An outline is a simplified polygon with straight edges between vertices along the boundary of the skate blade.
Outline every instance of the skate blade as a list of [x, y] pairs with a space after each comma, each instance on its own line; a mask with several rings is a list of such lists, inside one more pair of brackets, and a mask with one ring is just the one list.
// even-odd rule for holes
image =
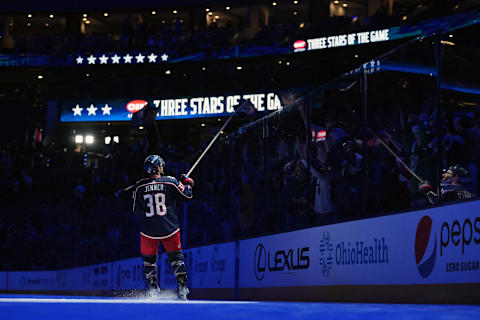
[[190, 290], [187, 288], [185, 291], [178, 295], [178, 299], [183, 301], [187, 301], [188, 300], [187, 297], [189, 293], [190, 295]]

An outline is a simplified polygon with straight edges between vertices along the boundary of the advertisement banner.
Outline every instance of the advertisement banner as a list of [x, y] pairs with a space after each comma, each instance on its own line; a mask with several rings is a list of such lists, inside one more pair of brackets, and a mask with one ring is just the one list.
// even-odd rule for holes
[[259, 113], [263, 113], [277, 110], [282, 108], [281, 97], [273, 92], [266, 92], [262, 93], [253, 93], [225, 95], [192, 97], [182, 97], [165, 99], [153, 98], [117, 99], [79, 100], [66, 101], [61, 104], [60, 117], [60, 122], [97, 122], [104, 121], [108, 122], [121, 121], [130, 121], [135, 113], [147, 107], [158, 109], [155, 120], [187, 119], [194, 118], [217, 117], [228, 116], [235, 112], [235, 106], [239, 105], [242, 99], [249, 100]]
[[145, 279], [143, 272], [143, 262], [141, 258], [134, 258], [130, 259], [113, 262], [113, 278], [112, 289], [116, 290], [145, 289], [146, 286]]
[[101, 264], [85, 267], [86, 268], [81, 268], [83, 275], [85, 290], [111, 290], [112, 286], [112, 278], [113, 274], [112, 270], [113, 264], [111, 263], [104, 263], [106, 264]]
[[465, 203], [382, 217], [349, 222], [240, 241], [240, 258], [239, 287], [263, 287], [345, 285], [437, 284], [458, 283], [480, 283], [480, 201]]
[[[187, 279], [189, 288], [234, 288], [235, 284], [235, 242], [230, 242], [216, 245], [199, 247], [192, 249], [183, 250], [187, 271]], [[174, 271], [166, 254], [162, 254], [160, 258], [160, 287], [163, 289], [177, 289], [176, 277], [174, 275]]]
[[[189, 288], [236, 288], [235, 275], [238, 271], [238, 288], [249, 288], [354, 285], [407, 285], [438, 284], [480, 284], [480, 201], [470, 201], [457, 204], [381, 217], [348, 222], [238, 241], [239, 245], [239, 266], [235, 265], [235, 242], [207, 246], [184, 250]], [[116, 262], [59, 271], [22, 271], [0, 272], [0, 290], [25, 291], [123, 290], [144, 288], [144, 283], [141, 257]], [[159, 256], [159, 284], [162, 289], [176, 289], [176, 278], [166, 253]]]
[[200, 247], [191, 250], [192, 264], [189, 270], [189, 275], [191, 275], [191, 281], [190, 283], [192, 288], [233, 288], [235, 284], [235, 243], [233, 242], [222, 244]]
[[62, 275], [56, 271], [13, 271], [8, 273], [8, 290], [13, 291], [23, 291], [21, 290], [30, 291], [47, 291], [62, 290], [62, 285], [65, 278], [57, 277], [57, 275]]

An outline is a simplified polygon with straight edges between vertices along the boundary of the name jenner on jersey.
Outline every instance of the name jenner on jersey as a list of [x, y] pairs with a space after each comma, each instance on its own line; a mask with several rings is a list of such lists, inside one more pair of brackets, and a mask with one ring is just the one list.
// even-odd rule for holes
[[141, 223], [140, 232], [146, 236], [159, 239], [168, 237], [179, 231], [179, 223], [176, 208], [176, 200], [182, 201], [192, 198], [192, 188], [188, 185], [184, 185], [175, 178], [168, 176], [158, 178], [149, 178], [143, 179], [138, 182], [133, 195], [134, 200], [133, 209], [134, 213], [141, 218]]

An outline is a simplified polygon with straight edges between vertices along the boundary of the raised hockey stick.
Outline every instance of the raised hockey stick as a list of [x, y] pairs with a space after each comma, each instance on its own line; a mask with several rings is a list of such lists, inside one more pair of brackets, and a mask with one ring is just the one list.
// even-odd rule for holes
[[221, 133], [225, 128], [231, 120], [235, 114], [234, 112], [228, 119], [227, 119], [223, 125], [218, 131], [216, 134], [207, 146], [202, 153], [195, 162], [189, 170], [186, 175], [189, 176], [191, 176], [190, 175], [199, 163], [217, 139]]
[[404, 168], [414, 177], [421, 183], [425, 183], [425, 180], [419, 176], [404, 163], [401, 159], [385, 142], [369, 128], [367, 127], [366, 127], [369, 132], [389, 151]]
[[237, 106], [237, 107], [234, 113], [227, 119], [223, 125], [218, 131], [198, 158], [189, 170], [186, 175], [189, 176], [193, 171], [202, 159], [206, 154], [213, 144], [218, 138], [222, 132], [234, 116], [238, 113], [243, 113], [248, 115], [252, 115], [256, 110], [253, 105], [249, 100], [242, 100]]

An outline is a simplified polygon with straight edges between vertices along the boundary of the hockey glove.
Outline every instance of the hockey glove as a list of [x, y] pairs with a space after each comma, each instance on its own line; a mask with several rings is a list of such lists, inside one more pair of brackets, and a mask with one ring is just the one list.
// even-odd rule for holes
[[419, 183], [418, 187], [420, 192], [427, 194], [428, 192], [433, 190], [433, 187], [429, 181], [425, 180], [423, 183]]
[[186, 185], [190, 185], [192, 188], [194, 185], [194, 180], [187, 176], [188, 175], [182, 174], [181, 177], [181, 182]]

